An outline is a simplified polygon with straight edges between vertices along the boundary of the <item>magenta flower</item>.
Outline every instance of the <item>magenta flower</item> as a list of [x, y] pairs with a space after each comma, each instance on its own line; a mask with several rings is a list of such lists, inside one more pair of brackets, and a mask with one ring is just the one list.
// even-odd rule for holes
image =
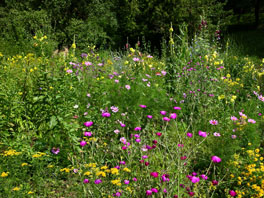
[[151, 172], [150, 175], [155, 178], [157, 178], [159, 175], [159, 173], [157, 172]]
[[163, 134], [161, 132], [157, 132], [156, 134], [157, 136], [161, 136]]
[[92, 121], [88, 121], [84, 123], [84, 126], [89, 127], [93, 125], [93, 122]]
[[164, 193], [167, 193], [167, 189], [165, 187], [163, 190]]
[[120, 140], [123, 144], [126, 144], [127, 141], [125, 137], [121, 137]]
[[153, 116], [151, 115], [147, 115], [147, 118], [152, 119]]
[[134, 137], [139, 138], [141, 136], [139, 134], [135, 134]]
[[136, 179], [135, 177], [131, 180], [136, 181], [137, 181], [137, 177]]
[[218, 125], [218, 121], [216, 120], [211, 120], [208, 122], [212, 125]]
[[152, 191], [151, 190], [147, 190], [146, 193], [147, 196], [151, 196], [152, 195]]
[[187, 135], [187, 136], [191, 138], [193, 135], [193, 134], [188, 132]]
[[102, 180], [101, 179], [97, 179], [93, 182], [96, 184], [98, 184], [102, 183]]
[[125, 87], [128, 91], [129, 90], [131, 89], [130, 85], [125, 85]]
[[201, 178], [193, 176], [191, 179], [191, 182], [193, 183], [197, 183], [201, 180], [199, 179]]
[[123, 127], [127, 126], [123, 123], [121, 122], [120, 122], [120, 126]]
[[139, 105], [139, 107], [144, 108], [148, 107], [145, 105]]
[[130, 183], [129, 180], [124, 180], [124, 184], [129, 184]]
[[143, 155], [142, 158], [143, 159], [147, 159], [149, 157], [147, 155]]
[[229, 193], [232, 197], [234, 197], [238, 194], [233, 190], [230, 190]]
[[136, 131], [140, 131], [141, 129], [141, 127], [135, 127], [134, 130]]
[[136, 57], [134, 58], [133, 59], [134, 62], [138, 62], [140, 59]]
[[166, 115], [167, 112], [165, 111], [160, 111], [161, 116], [162, 115]]
[[214, 186], [218, 185], [218, 181], [214, 180], [212, 182], [213, 187]]
[[176, 119], [177, 118], [177, 114], [175, 113], [171, 113], [170, 116], [171, 119]]
[[153, 140], [153, 144], [157, 144], [157, 140]]
[[161, 177], [162, 181], [165, 182], [169, 182], [170, 181], [169, 176], [168, 174], [163, 174]]
[[174, 107], [174, 110], [181, 110], [181, 107]]
[[108, 112], [103, 112], [102, 115], [102, 117], [110, 117], [112, 115]]
[[194, 196], [196, 194], [193, 192], [188, 192], [189, 196]]
[[154, 193], [158, 193], [158, 189], [154, 188], [153, 188], [150, 190]]
[[87, 142], [83, 140], [80, 142], [80, 146], [84, 147], [87, 143]]
[[85, 184], [91, 182], [87, 179], [84, 179], [83, 182]]
[[69, 68], [66, 72], [70, 74], [70, 73], [74, 72], [70, 69]]
[[84, 132], [84, 136], [90, 136], [88, 137], [92, 136], [92, 132]]
[[209, 179], [208, 178], [205, 174], [203, 174], [199, 176], [201, 177], [201, 178], [205, 180]]
[[216, 137], [220, 137], [221, 136], [220, 133], [214, 132], [213, 136], [214, 135]]
[[170, 122], [170, 118], [166, 117], [163, 117], [163, 120], [168, 122], [169, 120]]
[[207, 133], [202, 131], [200, 131], [199, 130], [198, 135], [203, 137], [207, 137]]
[[211, 159], [214, 163], [220, 163], [221, 162], [221, 158], [220, 158], [217, 156], [212, 156]]
[[141, 139], [138, 138], [134, 140], [139, 143], [140, 141], [141, 143]]
[[125, 165], [127, 163], [125, 161], [121, 161], [119, 162], [121, 165]]

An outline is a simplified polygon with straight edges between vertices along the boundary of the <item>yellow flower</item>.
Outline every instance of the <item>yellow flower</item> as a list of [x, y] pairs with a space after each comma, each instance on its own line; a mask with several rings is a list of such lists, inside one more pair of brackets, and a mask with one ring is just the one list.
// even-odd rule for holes
[[130, 48], [130, 51], [133, 53], [136, 51], [132, 48]]
[[106, 173], [102, 171], [100, 171], [95, 174], [98, 176], [106, 177]]
[[1, 177], [7, 177], [9, 173], [10, 172], [2, 172]]
[[19, 187], [15, 187], [11, 190], [15, 191], [19, 191], [21, 189]]
[[126, 167], [122, 170], [126, 172], [131, 172], [131, 170]]
[[108, 168], [107, 166], [103, 166], [102, 165], [101, 170], [104, 170]]
[[26, 194], [34, 194], [32, 193], [34, 192], [30, 191]]
[[51, 168], [53, 168], [55, 166], [50, 164], [46, 167]]
[[121, 184], [121, 180], [119, 179], [115, 179], [117, 180], [112, 180], [111, 182], [112, 184], [120, 186]]
[[74, 49], [76, 48], [76, 44], [74, 42], [71, 47]]
[[119, 174], [119, 170], [116, 168], [111, 168], [111, 174], [115, 174], [118, 175]]
[[226, 77], [229, 78], [232, 76], [229, 74], [227, 74]]
[[84, 173], [84, 175], [88, 176], [92, 173], [88, 171]]
[[21, 164], [22, 168], [23, 166], [27, 166], [29, 164], [27, 163], [23, 163]]
[[126, 65], [130, 63], [127, 61], [124, 62], [125, 66]]

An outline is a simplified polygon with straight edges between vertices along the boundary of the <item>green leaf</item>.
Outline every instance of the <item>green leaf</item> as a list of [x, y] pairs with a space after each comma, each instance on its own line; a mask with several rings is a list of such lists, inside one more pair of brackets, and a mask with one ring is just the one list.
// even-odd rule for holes
[[57, 124], [58, 123], [56, 117], [54, 116], [52, 116], [50, 120], [50, 122], [49, 126], [51, 129], [55, 127]]

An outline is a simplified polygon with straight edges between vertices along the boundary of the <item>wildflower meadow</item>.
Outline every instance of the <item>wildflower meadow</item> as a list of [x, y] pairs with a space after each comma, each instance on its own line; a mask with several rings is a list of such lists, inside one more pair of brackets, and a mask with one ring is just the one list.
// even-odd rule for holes
[[169, 41], [163, 47], [162, 56], [155, 55], [144, 49], [139, 42], [134, 46], [126, 45], [125, 49], [118, 52], [97, 50], [92, 44], [87, 51], [79, 51], [75, 39], [68, 52], [52, 54], [49, 49], [50, 38], [38, 32], [32, 39], [32, 53], [11, 55], [0, 54], [0, 197], [77, 197], [108, 198], [115, 197], [134, 198], [153, 197], [160, 198], [165, 197], [180, 198], [195, 197], [199, 198], [264, 197], [264, 166], [263, 161], [264, 127], [264, 60], [238, 55], [231, 42], [222, 43], [218, 41], [219, 34], [214, 40], [208, 40], [205, 36], [205, 28], [190, 41], [186, 41], [187, 35], [182, 26], [181, 32], [177, 37], [172, 25], [168, 31], [170, 35]]

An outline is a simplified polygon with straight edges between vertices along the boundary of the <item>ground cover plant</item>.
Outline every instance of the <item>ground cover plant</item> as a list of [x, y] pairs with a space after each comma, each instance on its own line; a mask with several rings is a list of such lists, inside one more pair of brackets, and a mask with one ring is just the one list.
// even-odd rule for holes
[[224, 45], [219, 43], [220, 33], [216, 32], [216, 41], [211, 42], [205, 35], [205, 21], [201, 21], [201, 31], [190, 44], [187, 40], [186, 26], [182, 26], [181, 35], [174, 37], [172, 26], [169, 31], [170, 35], [169, 45], [165, 47], [165, 56], [161, 59], [141, 50], [139, 43], [121, 53], [105, 52], [98, 51], [92, 45], [87, 52], [77, 53], [75, 41], [68, 53], [50, 56], [48, 48], [49, 38], [39, 32], [34, 38], [32, 44], [35, 50], [25, 55], [6, 56], [1, 53], [0, 120], [0, 193], [2, 197], [187, 197], [264, 197], [263, 137], [264, 131], [263, 60], [252, 60], [248, 57], [242, 57], [236, 54], [228, 42]]

